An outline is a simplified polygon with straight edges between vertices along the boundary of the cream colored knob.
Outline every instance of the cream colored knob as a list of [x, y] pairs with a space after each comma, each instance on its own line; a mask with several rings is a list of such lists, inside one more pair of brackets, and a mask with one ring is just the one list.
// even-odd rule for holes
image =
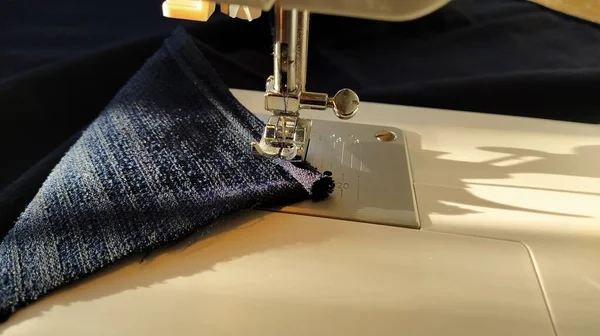
[[260, 9], [244, 5], [240, 5], [220, 3], [221, 12], [233, 18], [237, 18], [246, 20], [251, 21], [260, 17], [262, 13]]
[[216, 7], [215, 2], [203, 0], [165, 0], [162, 5], [163, 16], [171, 18], [198, 21], [207, 21], [214, 12]]

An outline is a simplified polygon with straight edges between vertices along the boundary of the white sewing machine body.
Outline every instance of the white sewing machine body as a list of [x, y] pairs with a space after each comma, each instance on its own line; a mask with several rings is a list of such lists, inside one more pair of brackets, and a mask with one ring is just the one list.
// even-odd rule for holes
[[[358, 214], [363, 207], [361, 220], [336, 219], [322, 209], [341, 200], [335, 196], [310, 211], [313, 205], [266, 211], [254, 211], [223, 220], [214, 232], [144, 258], [138, 255], [16, 313], [3, 327], [3, 335], [305, 335], [566, 335], [598, 335], [600, 331], [600, 206], [600, 137], [598, 126], [366, 103], [353, 121], [336, 121], [333, 115], [315, 111], [307, 113], [316, 122], [354, 123], [353, 127], [405, 131], [418, 226], [410, 222], [410, 213], [404, 211], [406, 222], [375, 224], [399, 207], [388, 199], [404, 182], [392, 181], [379, 193], [369, 193], [355, 209]], [[395, 160], [373, 154], [394, 143], [375, 140], [363, 151], [350, 152], [366, 174]], [[251, 110], [263, 114], [263, 93], [234, 90], [236, 97]], [[347, 210], [338, 217], [348, 218], [353, 214]], [[334, 177], [343, 168], [332, 166]], [[321, 150], [334, 145], [324, 141]], [[331, 156], [341, 160], [341, 150]]]

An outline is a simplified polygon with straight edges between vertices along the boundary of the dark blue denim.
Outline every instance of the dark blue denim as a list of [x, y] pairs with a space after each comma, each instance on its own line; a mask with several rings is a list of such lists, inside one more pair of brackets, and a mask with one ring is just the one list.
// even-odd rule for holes
[[250, 142], [259, 139], [263, 124], [233, 97], [198, 49], [193, 39], [184, 30], [177, 30], [127, 83], [94, 122], [89, 126], [52, 171], [35, 197], [0, 244], [0, 316], [7, 318], [19, 308], [31, 303], [55, 289], [72, 282], [135, 252], [144, 252], [177, 241], [209, 224], [221, 216], [254, 207], [280, 205], [310, 199], [323, 199], [333, 190], [332, 179], [317, 172], [311, 167], [297, 167], [286, 161], [256, 156], [250, 152]]

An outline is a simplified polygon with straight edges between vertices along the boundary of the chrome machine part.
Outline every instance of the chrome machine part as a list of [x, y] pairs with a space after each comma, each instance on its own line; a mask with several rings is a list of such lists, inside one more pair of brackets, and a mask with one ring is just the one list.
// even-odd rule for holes
[[252, 142], [252, 148], [259, 154], [284, 158], [293, 161], [304, 161], [306, 157], [310, 136], [312, 121], [300, 118], [300, 111], [308, 109], [323, 110], [331, 108], [337, 117], [344, 120], [352, 118], [358, 110], [359, 104], [358, 95], [350, 89], [341, 89], [334, 97], [330, 97], [325, 93], [305, 92], [306, 82], [309, 20], [309, 12], [295, 9], [285, 10], [276, 2], [275, 7], [275, 26], [273, 56], [273, 75], [267, 79], [265, 94], [265, 109], [273, 115], [268, 119], [260, 142]]

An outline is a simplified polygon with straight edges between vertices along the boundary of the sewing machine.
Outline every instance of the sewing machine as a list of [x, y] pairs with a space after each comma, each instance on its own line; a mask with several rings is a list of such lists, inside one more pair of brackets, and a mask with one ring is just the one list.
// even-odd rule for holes
[[252, 20], [273, 8], [277, 19], [274, 49], [273, 76], [268, 79], [265, 92], [231, 90], [237, 99], [267, 123], [261, 141], [249, 145], [260, 155], [280, 156], [290, 160], [306, 160], [322, 171], [330, 170], [336, 179], [336, 190], [329, 200], [319, 203], [308, 202], [278, 209], [265, 209], [225, 219], [209, 237], [196, 237], [175, 248], [167, 248], [144, 259], [131, 259], [79, 284], [42, 300], [15, 315], [3, 335], [199, 335], [530, 335], [593, 336], [600, 334], [600, 138], [599, 126], [361, 102], [352, 89], [341, 89], [335, 97], [305, 91], [309, 12], [383, 20], [411, 20], [442, 7], [446, 1], [345, 0], [237, 0], [239, 5], [167, 0], [163, 6], [165, 16], [205, 21], [218, 9], [235, 18]]

